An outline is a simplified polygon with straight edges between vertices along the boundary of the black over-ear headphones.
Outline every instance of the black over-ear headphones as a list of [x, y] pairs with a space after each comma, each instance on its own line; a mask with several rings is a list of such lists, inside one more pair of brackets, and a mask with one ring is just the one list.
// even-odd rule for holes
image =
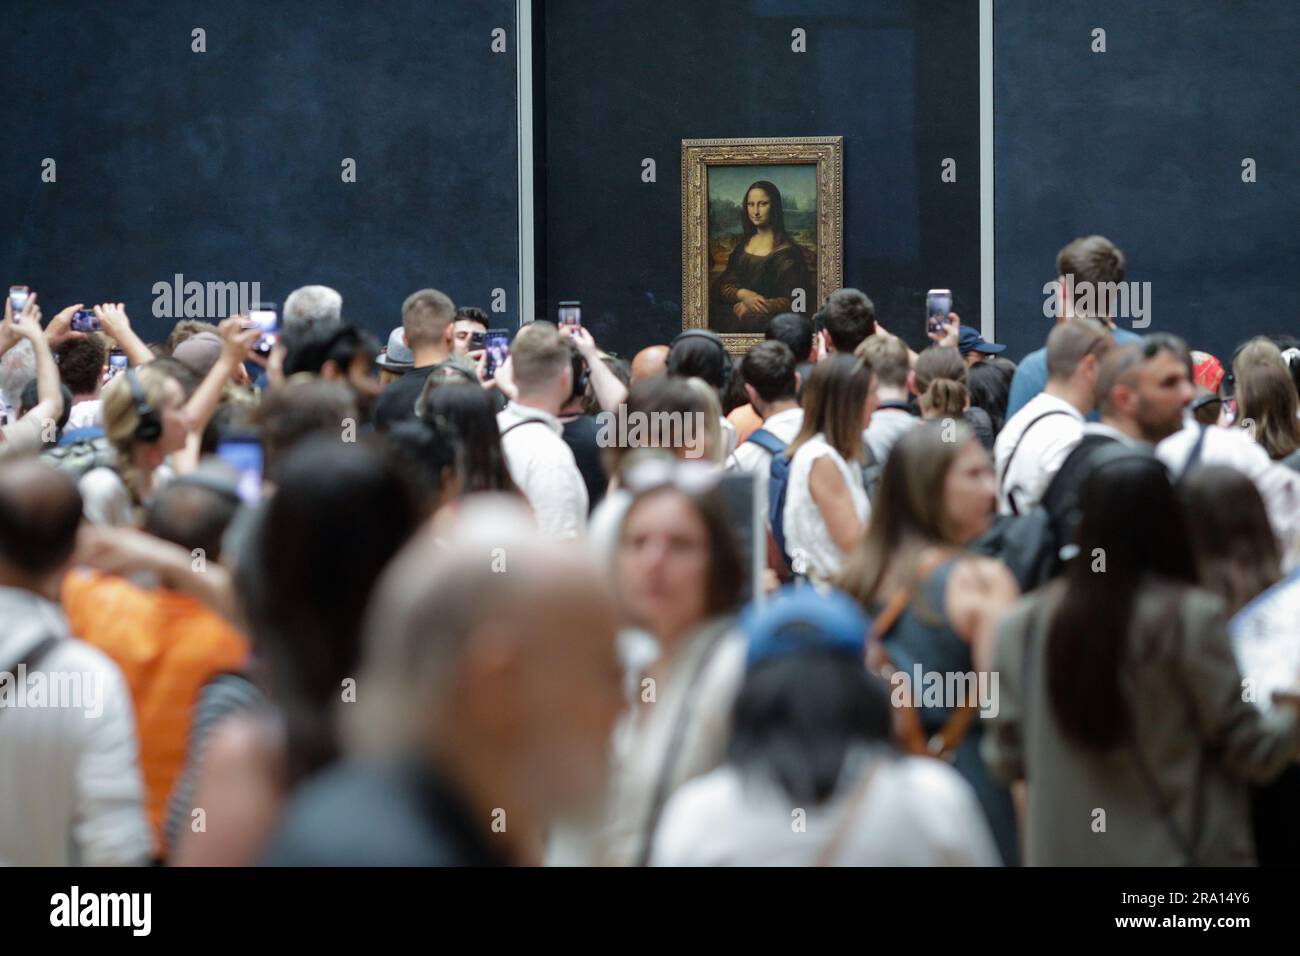
[[724, 361], [723, 373], [725, 382], [730, 382], [733, 370], [733, 359], [724, 342], [718, 334], [706, 329], [686, 329], [677, 335], [670, 344], [670, 350], [680, 341], [690, 338], [701, 338], [712, 342], [721, 350]]
[[572, 385], [571, 398], [581, 398], [585, 396], [589, 380], [589, 370], [586, 361], [576, 347], [570, 344], [570, 351], [572, 375]]
[[134, 368], [127, 366], [126, 375], [133, 399], [138, 420], [134, 432], [135, 439], [142, 442], [156, 442], [161, 436], [163, 427], [160, 415], [150, 404], [140, 383]]

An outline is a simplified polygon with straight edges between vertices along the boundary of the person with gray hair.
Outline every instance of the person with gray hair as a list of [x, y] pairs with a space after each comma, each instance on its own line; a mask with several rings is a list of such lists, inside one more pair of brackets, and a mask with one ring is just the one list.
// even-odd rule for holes
[[575, 547], [544, 540], [531, 530], [526, 510], [514, 499], [493, 495], [469, 500], [451, 526], [437, 535], [431, 528], [410, 541], [381, 577], [364, 629], [363, 665], [357, 683], [357, 702], [345, 717], [350, 757], [305, 785], [288, 805], [264, 861], [272, 865], [503, 865], [538, 863], [543, 835], [552, 822], [594, 798], [603, 783], [609, 737], [622, 704], [614, 596], [595, 564]]
[[283, 309], [283, 322], [285, 331], [299, 331], [314, 325], [326, 325], [342, 322], [342, 295], [332, 288], [321, 285], [309, 285], [294, 290], [285, 301]]

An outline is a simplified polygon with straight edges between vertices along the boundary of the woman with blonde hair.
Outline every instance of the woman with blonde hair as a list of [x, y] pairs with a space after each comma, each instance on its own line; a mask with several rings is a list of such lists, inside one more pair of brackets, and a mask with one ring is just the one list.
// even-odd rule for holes
[[93, 468], [78, 481], [86, 519], [96, 525], [123, 526], [136, 524], [143, 507], [156, 491], [176, 474], [195, 467], [206, 424], [216, 410], [234, 369], [242, 363], [261, 331], [242, 328], [241, 316], [226, 318], [219, 327], [223, 343], [223, 353], [188, 400], [180, 382], [162, 365], [148, 364], [128, 368], [105, 386], [101, 394], [105, 434], [116, 456], [112, 465]]
[[838, 571], [844, 556], [861, 538], [870, 509], [862, 469], [867, 455], [863, 434], [877, 403], [876, 383], [870, 367], [861, 359], [836, 353], [815, 366], [803, 393], [804, 414], [801, 429], [784, 453], [790, 462], [782, 520], [785, 549], [795, 573], [823, 582]]

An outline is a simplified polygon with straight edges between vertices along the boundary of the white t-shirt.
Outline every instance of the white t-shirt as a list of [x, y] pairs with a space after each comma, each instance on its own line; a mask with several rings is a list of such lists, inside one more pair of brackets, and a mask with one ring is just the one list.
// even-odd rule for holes
[[841, 866], [997, 866], [1000, 860], [981, 809], [970, 786], [947, 764], [930, 758], [884, 756], [862, 791], [863, 775], [875, 761], [862, 751], [849, 755], [849, 767], [835, 795], [823, 806], [798, 807], [774, 782], [744, 777], [729, 763], [685, 785], [670, 799], [657, 834], [651, 863], [662, 866], [806, 866], [822, 864]]
[[921, 419], [904, 409], [892, 408], [878, 408], [873, 414], [867, 428], [864, 431], [864, 438], [876, 462], [883, 465], [894, 445], [906, 434], [920, 423]]
[[810, 476], [813, 464], [819, 458], [830, 457], [847, 485], [854, 509], [861, 521], [865, 522], [871, 510], [863, 481], [862, 467], [856, 462], [847, 462], [819, 433], [799, 448], [792, 459], [786, 492], [786, 502], [783, 519], [786, 552], [790, 555], [795, 571], [817, 581], [825, 581], [838, 571], [845, 556], [832, 538], [826, 522], [811, 495]]
[[[1289, 570], [1300, 565], [1300, 473], [1270, 459], [1266, 451], [1252, 439], [1249, 432], [1239, 427], [1207, 426], [1197, 465], [1225, 465], [1236, 469], [1252, 480], [1263, 499], [1274, 533], [1278, 537], [1283, 557], [1283, 570]], [[1182, 429], [1156, 445], [1156, 454], [1176, 479], [1181, 475], [1194, 448], [1202, 427], [1189, 414]]]
[[586, 486], [570, 448], [562, 438], [563, 427], [558, 418], [544, 411], [510, 402], [497, 416], [502, 448], [512, 479], [528, 499], [539, 529], [544, 536], [560, 539], [573, 539], [585, 532], [589, 501]]
[[[767, 501], [772, 454], [753, 441], [747, 440], [738, 446], [728, 462], [729, 468], [758, 475], [754, 492], [761, 502]], [[803, 422], [803, 410], [797, 407], [774, 414], [764, 420], [762, 428], [787, 444], [791, 443], [798, 434]]]
[[[1069, 402], [1042, 391], [1028, 402], [1007, 421], [996, 439], [994, 449], [996, 469], [999, 480], [998, 505], [1000, 514], [1026, 514], [1035, 507], [1068, 454], [1082, 438], [1084, 415]], [[1013, 496], [1016, 508], [1013, 512], [1011, 501]]]

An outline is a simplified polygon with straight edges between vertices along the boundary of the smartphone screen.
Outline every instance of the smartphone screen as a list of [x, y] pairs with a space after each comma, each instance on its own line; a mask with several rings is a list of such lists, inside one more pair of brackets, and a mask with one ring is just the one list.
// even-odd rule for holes
[[263, 452], [259, 439], [255, 436], [224, 437], [217, 443], [217, 455], [238, 472], [237, 489], [241, 499], [248, 505], [256, 504], [260, 500], [262, 485]]
[[9, 292], [12, 315], [12, 321], [16, 322], [20, 320], [20, 314], [26, 306], [30, 296], [30, 289], [26, 286], [11, 286]]
[[106, 374], [106, 381], [111, 379], [118, 374], [124, 371], [127, 367], [127, 357], [124, 351], [117, 349], [112, 349], [109, 354], [108, 366]]
[[581, 303], [575, 300], [573, 301], [562, 301], [558, 303], [558, 324], [562, 326], [567, 325], [572, 325], [577, 326], [581, 325]]
[[249, 310], [249, 321], [262, 332], [254, 346], [255, 350], [262, 353], [269, 353], [278, 338], [278, 312], [277, 305], [273, 303], [260, 303]]
[[92, 310], [82, 309], [74, 313], [70, 326], [72, 331], [88, 333], [102, 331], [102, 324]]
[[927, 316], [927, 332], [942, 334], [945, 330], [948, 315], [952, 310], [952, 298], [951, 291], [947, 289], [930, 289], [927, 294], [926, 310]]
[[490, 379], [509, 357], [509, 330], [488, 330], [486, 334], [486, 375]]
[[486, 348], [486, 340], [487, 334], [486, 330], [479, 329], [472, 332], [470, 338], [468, 350], [472, 352], [476, 351], [480, 351]]

